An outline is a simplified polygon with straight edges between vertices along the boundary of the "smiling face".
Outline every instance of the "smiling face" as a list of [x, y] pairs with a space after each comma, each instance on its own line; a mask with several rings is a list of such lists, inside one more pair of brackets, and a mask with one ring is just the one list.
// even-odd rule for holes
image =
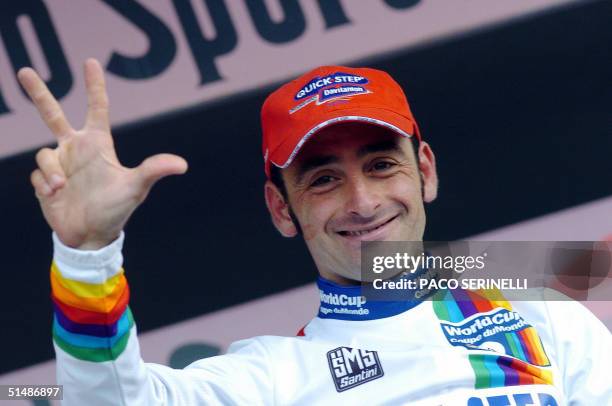
[[284, 236], [292, 236], [298, 233], [289, 213], [289, 205], [299, 223], [307, 246], [321, 275], [327, 279], [344, 284], [360, 280], [360, 253], [361, 241], [413, 241], [422, 239], [425, 225], [424, 201], [430, 202], [436, 197], [437, 179], [434, 154], [425, 142], [420, 143], [418, 164], [410, 140], [381, 127], [360, 123], [344, 123], [325, 128], [312, 137], [301, 149], [295, 161], [282, 173], [287, 192], [288, 202], [269, 180], [266, 184], [266, 201], [276, 227]]

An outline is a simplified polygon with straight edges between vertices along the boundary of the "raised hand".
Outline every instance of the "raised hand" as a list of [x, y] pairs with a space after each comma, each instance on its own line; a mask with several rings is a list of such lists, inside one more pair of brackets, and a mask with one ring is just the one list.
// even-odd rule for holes
[[96, 59], [89, 59], [85, 62], [84, 70], [88, 102], [88, 109], [85, 126], [80, 130], [74, 130], [68, 122], [58, 102], [35, 71], [30, 68], [23, 68], [18, 73], [18, 78], [35, 105], [41, 117], [57, 139], [58, 145], [55, 149], [43, 148], [36, 155], [38, 168], [31, 173], [31, 181], [46, 220], [64, 244], [77, 249], [97, 249], [109, 244], [118, 236], [132, 213], [146, 197], [154, 183], [165, 176], [186, 173], [187, 162], [179, 156], [168, 154], [160, 154], [148, 158], [135, 168], [125, 168], [118, 160], [110, 130], [108, 103], [103, 71]]

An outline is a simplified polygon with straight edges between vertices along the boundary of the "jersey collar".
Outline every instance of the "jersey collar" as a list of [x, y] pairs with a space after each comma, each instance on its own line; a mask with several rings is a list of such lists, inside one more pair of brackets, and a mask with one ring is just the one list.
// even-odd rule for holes
[[394, 316], [404, 312], [414, 307], [423, 302], [423, 299], [417, 299], [412, 296], [408, 297], [404, 296], [401, 300], [367, 300], [362, 294], [362, 288], [360, 285], [348, 286], [339, 285], [319, 276], [317, 282], [320, 295], [320, 305], [318, 314], [318, 318], [358, 321], [379, 319]]

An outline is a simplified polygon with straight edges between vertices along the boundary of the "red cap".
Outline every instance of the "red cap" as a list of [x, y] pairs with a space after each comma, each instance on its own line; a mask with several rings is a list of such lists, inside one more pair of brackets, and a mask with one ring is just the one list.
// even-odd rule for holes
[[270, 169], [271, 163], [281, 168], [289, 166], [305, 142], [317, 132], [327, 126], [346, 121], [361, 122], [377, 125], [388, 128], [405, 137], [416, 136], [420, 142], [421, 139], [417, 124], [411, 112], [403, 90], [386, 72], [368, 68], [354, 68], [339, 66], [324, 66], [315, 69], [284, 85], [268, 96], [262, 107], [261, 114], [263, 137], [263, 149], [266, 176], [270, 177]]

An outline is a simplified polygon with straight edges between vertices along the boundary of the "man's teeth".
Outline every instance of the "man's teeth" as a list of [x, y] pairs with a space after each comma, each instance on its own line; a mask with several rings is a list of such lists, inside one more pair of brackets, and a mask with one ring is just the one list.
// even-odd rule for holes
[[360, 236], [368, 233], [372, 230], [367, 230], [365, 231], [347, 231], [346, 234], [350, 236]]
[[349, 236], [360, 236], [371, 232], [379, 228], [385, 224], [387, 223], [385, 223], [378, 226], [367, 230], [351, 231], [345, 231], [345, 234]]

